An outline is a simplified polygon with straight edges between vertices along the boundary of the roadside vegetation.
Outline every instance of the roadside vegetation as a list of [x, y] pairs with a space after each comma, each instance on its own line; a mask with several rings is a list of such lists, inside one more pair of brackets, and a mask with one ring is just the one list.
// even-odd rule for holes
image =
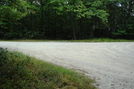
[[134, 40], [121, 39], [117, 39], [105, 38], [93, 38], [95, 39], [90, 39], [78, 40], [71, 40], [69, 41], [76, 42], [134, 42]]
[[95, 39], [90, 39], [76, 40], [45, 40], [31, 39], [25, 39], [11, 40], [0, 40], [1, 41], [11, 41], [24, 42], [49, 42], [53, 41], [60, 42], [134, 42], [134, 40], [121, 39], [117, 39], [105, 38], [93, 38]]
[[96, 89], [95, 87], [90, 84], [94, 82], [94, 81], [90, 79], [79, 73], [74, 72], [74, 71], [63, 68], [46, 62], [39, 60], [36, 59], [32, 57], [30, 57], [18, 52], [11, 52], [7, 51], [7, 49], [0, 48], [0, 85], [0, 89]]

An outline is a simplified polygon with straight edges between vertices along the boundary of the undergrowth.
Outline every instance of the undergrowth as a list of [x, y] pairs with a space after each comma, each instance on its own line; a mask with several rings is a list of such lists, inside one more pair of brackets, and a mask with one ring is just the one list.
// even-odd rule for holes
[[8, 52], [7, 49], [0, 48], [0, 85], [0, 89], [96, 89], [95, 87], [90, 84], [94, 81], [86, 77], [81, 74], [75, 72], [71, 70], [66, 69], [52, 64], [39, 60], [36, 59], [32, 57], [29, 57], [21, 53], [15, 52]]
[[1, 41], [11, 41], [24, 42], [49, 42], [53, 41], [60, 42], [134, 42], [134, 40], [121, 39], [117, 39], [105, 38], [92, 38], [94, 39], [89, 39], [75, 40], [47, 40], [33, 39], [25, 39], [11, 40], [0, 40]]

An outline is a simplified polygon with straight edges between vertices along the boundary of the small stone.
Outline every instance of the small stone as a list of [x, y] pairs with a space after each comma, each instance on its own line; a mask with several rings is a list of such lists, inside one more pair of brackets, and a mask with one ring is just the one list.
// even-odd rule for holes
[[111, 86], [114, 86], [116, 84], [111, 84]]
[[97, 79], [100, 80], [100, 78]]
[[105, 75], [106, 77], [106, 74]]
[[99, 86], [101, 84], [96, 84], [96, 86]]

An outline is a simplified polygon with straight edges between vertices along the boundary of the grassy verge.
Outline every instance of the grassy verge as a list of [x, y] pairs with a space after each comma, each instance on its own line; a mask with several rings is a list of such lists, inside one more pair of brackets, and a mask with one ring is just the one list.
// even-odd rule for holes
[[96, 89], [95, 87], [90, 84], [94, 81], [86, 77], [81, 74], [74, 72], [71, 70], [66, 69], [40, 60], [34, 59], [36, 58], [26, 56], [21, 53], [15, 52], [8, 52], [7, 50], [0, 48], [0, 85], [0, 89]]
[[117, 39], [103, 38], [93, 38], [95, 39], [90, 39], [76, 40], [35, 40], [33, 39], [29, 40], [31, 39], [27, 39], [13, 40], [0, 40], [1, 41], [11, 41], [24, 42], [49, 42], [53, 41], [60, 42], [134, 42], [134, 40], [121, 39]]
[[130, 40], [122, 39], [116, 39], [104, 38], [93, 38], [95, 39], [90, 39], [78, 40], [70, 40], [73, 42], [134, 42], [134, 40]]

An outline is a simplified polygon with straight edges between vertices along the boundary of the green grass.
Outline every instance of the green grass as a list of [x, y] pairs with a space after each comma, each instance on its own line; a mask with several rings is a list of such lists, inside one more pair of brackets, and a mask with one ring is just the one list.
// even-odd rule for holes
[[0, 85], [0, 89], [96, 89], [95, 87], [90, 84], [94, 82], [94, 81], [86, 77], [82, 74], [72, 71], [74, 70], [69, 70], [52, 64], [39, 60], [38, 60], [35, 58], [27, 56], [21, 53], [15, 52], [8, 52], [7, 50], [0, 48]]
[[24, 42], [49, 42], [53, 41], [60, 42], [134, 42], [134, 40], [121, 39], [117, 39], [103, 38], [93, 38], [95, 39], [90, 39], [76, 40], [40, 40], [28, 39], [14, 40], [0, 40], [1, 41], [11, 41]]
[[90, 39], [78, 40], [70, 40], [73, 42], [134, 42], [134, 40], [130, 40], [122, 39], [116, 39], [104, 38], [93, 38], [95, 39]]

